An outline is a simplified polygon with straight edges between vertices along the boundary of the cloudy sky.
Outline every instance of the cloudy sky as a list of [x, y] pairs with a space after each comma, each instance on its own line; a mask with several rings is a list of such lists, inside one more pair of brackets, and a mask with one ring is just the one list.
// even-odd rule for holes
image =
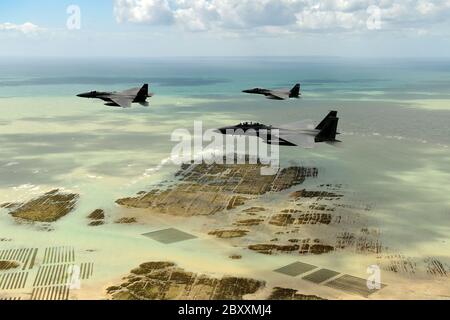
[[401, 1], [379, 0], [152, 0], [74, 0], [70, 1], [52, 0], [0, 0], [0, 56], [43, 56], [248, 56], [293, 55], [403, 57], [450, 57], [450, 0], [407, 0]]

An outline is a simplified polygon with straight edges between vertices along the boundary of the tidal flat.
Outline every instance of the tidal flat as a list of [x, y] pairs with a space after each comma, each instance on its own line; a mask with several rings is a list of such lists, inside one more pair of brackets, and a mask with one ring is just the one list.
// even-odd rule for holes
[[[132, 271], [147, 262], [169, 262], [176, 269], [215, 281], [229, 277], [265, 283], [254, 290], [246, 290], [239, 298], [291, 298], [317, 297], [328, 299], [444, 299], [450, 297], [450, 226], [449, 222], [450, 134], [448, 126], [450, 85], [445, 61], [441, 68], [417, 68], [417, 63], [359, 62], [357, 69], [352, 61], [269, 61], [190, 61], [188, 69], [178, 68], [184, 63], [128, 61], [113, 83], [97, 78], [99, 89], [122, 89], [130, 85], [119, 81], [132, 71], [159, 81], [150, 85], [156, 93], [149, 108], [135, 108], [123, 111], [76, 99], [75, 94], [92, 90], [93, 77], [107, 73], [111, 66], [108, 61], [86, 67], [82, 62], [67, 65], [64, 77], [31, 65], [26, 73], [14, 71], [0, 63], [0, 70], [8, 69], [9, 86], [0, 84], [0, 106], [3, 117], [0, 123], [0, 205], [0, 260], [4, 270], [0, 270], [0, 298], [41, 299], [111, 299], [116, 291], [108, 292], [108, 288], [125, 284]], [[331, 109], [339, 111], [340, 146], [318, 145], [315, 149], [282, 148], [280, 172], [272, 176], [259, 176], [259, 166], [214, 166], [186, 164], [182, 166], [169, 161], [172, 149], [171, 132], [180, 128], [192, 130], [194, 121], [202, 120], [205, 128], [217, 128], [245, 121], [258, 121], [266, 124], [281, 125], [300, 120], [319, 121]], [[301, 80], [304, 93], [303, 99], [278, 104], [255, 97], [241, 96], [240, 89], [254, 86], [282, 87]], [[374, 270], [380, 270], [380, 289], [368, 293], [365, 283]], [[67, 289], [68, 278], [61, 275], [74, 271], [80, 274], [81, 289]], [[185, 289], [171, 291], [170, 298], [181, 297]], [[58, 82], [38, 81], [57, 77]]]

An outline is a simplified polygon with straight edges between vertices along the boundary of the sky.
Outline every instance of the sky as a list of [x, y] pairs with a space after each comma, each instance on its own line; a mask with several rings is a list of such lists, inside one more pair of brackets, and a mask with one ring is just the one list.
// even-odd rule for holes
[[167, 0], [62, 0], [0, 0], [0, 56], [11, 56], [130, 57], [203, 56], [329, 56], [362, 57], [450, 57], [450, 0], [407, 0], [401, 1], [379, 0]]

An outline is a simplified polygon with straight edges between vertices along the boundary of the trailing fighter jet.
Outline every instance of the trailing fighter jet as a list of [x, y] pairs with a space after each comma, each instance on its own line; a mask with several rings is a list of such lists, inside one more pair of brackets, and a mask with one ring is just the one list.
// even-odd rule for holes
[[298, 124], [286, 125], [285, 128], [278, 128], [258, 123], [251, 123], [247, 122], [234, 126], [217, 129], [218, 132], [227, 135], [240, 135], [255, 136], [262, 139], [267, 144], [271, 144], [285, 146], [299, 146], [305, 148], [312, 148], [315, 143], [326, 142], [324, 143], [334, 144], [341, 141], [336, 140], [338, 122], [337, 111], [331, 111], [317, 127], [304, 124], [299, 126]]
[[148, 106], [147, 98], [153, 97], [153, 94], [148, 92], [149, 84], [145, 84], [142, 88], [136, 88], [130, 89], [120, 92], [105, 92], [93, 91], [85, 93], [79, 94], [76, 96], [84, 98], [93, 98], [100, 99], [106, 102], [105, 105], [114, 107], [118, 107], [127, 108], [131, 107], [132, 103], [138, 103], [143, 106]]
[[242, 91], [245, 93], [254, 94], [258, 94], [266, 96], [266, 98], [276, 100], [285, 100], [291, 98], [298, 98], [301, 96], [300, 89], [300, 84], [296, 84], [291, 90], [287, 89], [276, 89], [272, 90], [268, 89], [256, 88]]

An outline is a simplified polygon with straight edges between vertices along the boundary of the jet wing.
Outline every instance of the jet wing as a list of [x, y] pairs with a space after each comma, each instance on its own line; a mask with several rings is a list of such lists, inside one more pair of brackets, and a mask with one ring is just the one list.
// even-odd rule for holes
[[135, 98], [132, 98], [124, 96], [125, 97], [117, 96], [113, 96], [115, 97], [110, 97], [110, 100], [115, 103], [119, 106], [123, 108], [130, 108], [134, 99]]
[[279, 91], [271, 91], [267, 96], [268, 99], [280, 100], [284, 100], [289, 99], [289, 92]]
[[313, 133], [310, 134], [306, 132], [281, 131], [280, 131], [278, 135], [272, 134], [271, 141], [264, 140], [265, 143], [286, 146], [298, 146], [307, 149], [315, 147], [315, 137]]

